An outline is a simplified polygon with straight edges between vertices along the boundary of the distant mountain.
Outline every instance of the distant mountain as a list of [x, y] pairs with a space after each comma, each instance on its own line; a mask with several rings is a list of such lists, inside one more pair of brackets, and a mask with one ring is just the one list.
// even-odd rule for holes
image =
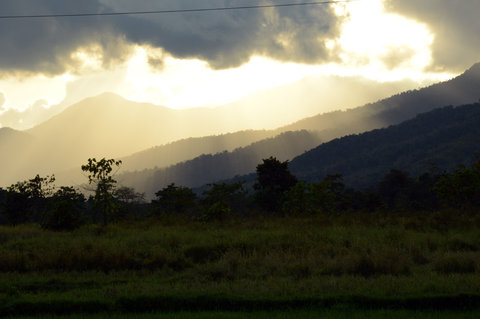
[[175, 110], [146, 103], [140, 103], [132, 102], [110, 93], [106, 93], [99, 96], [86, 99], [81, 102], [71, 106], [58, 115], [26, 132], [44, 141], [53, 142], [52, 152], [58, 149], [70, 152], [70, 157], [75, 158], [88, 156], [92, 157], [106, 156], [115, 157], [127, 155], [153, 146], [162, 144], [186, 137], [210, 135], [227, 129], [217, 118], [211, 119], [204, 118], [203, 111], [210, 115], [210, 110]]
[[[0, 153], [12, 157], [0, 169], [0, 185], [6, 185], [39, 174], [46, 175], [78, 167], [91, 157], [109, 157], [118, 158], [151, 148], [156, 145], [164, 145], [177, 140], [234, 132], [255, 128], [260, 123], [271, 123], [271, 119], [286, 117], [285, 109], [295, 110], [296, 106], [294, 101], [290, 102], [291, 107], [287, 108], [284, 104], [276, 110], [275, 105], [238, 107], [233, 104], [227, 107], [174, 110], [150, 104], [130, 102], [113, 94], [104, 94], [83, 101], [71, 106], [61, 113], [40, 125], [24, 132], [33, 138], [29, 144], [7, 142], [11, 145], [7, 148], [0, 145]], [[480, 65], [475, 65], [462, 75], [452, 80], [415, 91], [411, 91], [351, 110], [326, 113], [285, 126], [267, 134], [274, 136], [283, 132], [304, 129], [320, 132], [322, 140], [326, 141], [349, 134], [357, 133], [398, 123], [419, 113], [448, 104], [458, 105], [466, 102], [470, 103], [478, 100], [480, 89]], [[169, 154], [170, 149], [166, 146], [162, 152], [151, 151], [152, 160], [146, 159], [146, 153], [139, 155], [137, 163], [160, 166], [175, 160], [182, 160], [183, 155]], [[154, 158], [170, 158], [173, 160], [156, 163]], [[209, 153], [207, 146], [205, 150], [198, 149], [197, 153]], [[245, 145], [252, 140], [247, 140], [237, 146]], [[132, 169], [141, 168], [135, 164]], [[322, 101], [318, 101], [320, 110]]]
[[[297, 82], [257, 92], [247, 96], [235, 102], [215, 108], [217, 112], [222, 112], [226, 115], [234, 113], [236, 120], [250, 123], [252, 129], [275, 129], [317, 114], [335, 110], [352, 108], [369, 102], [388, 97], [399, 92], [418, 87], [418, 83], [406, 80], [402, 81], [380, 83], [376, 81], [358, 77], [324, 76], [308, 76]], [[301, 126], [294, 129], [287, 128], [282, 131], [289, 131], [302, 130]]]
[[[272, 136], [281, 132], [303, 130], [318, 131], [323, 141], [329, 140], [350, 134], [358, 133], [399, 123], [421, 113], [449, 104], [458, 105], [477, 101], [480, 96], [480, 64], [476, 64], [461, 75], [451, 80], [417, 90], [405, 92], [380, 101], [344, 111], [336, 111], [317, 115], [277, 129], [270, 133]], [[160, 168], [164, 163], [159, 158], [167, 158], [176, 152], [169, 153], [164, 146], [155, 149], [155, 156], [153, 150], [142, 152], [143, 162], [151, 166], [157, 160], [150, 160], [157, 157]], [[294, 90], [297, 99], [301, 99], [302, 92], [300, 88], [310, 87], [310, 92], [315, 89], [310, 78], [303, 80], [303, 85]], [[289, 96], [276, 90], [279, 100], [288, 101], [292, 105], [296, 104], [294, 100], [289, 100]], [[249, 99], [245, 99], [236, 104], [245, 104], [237, 109], [247, 110], [255, 105], [247, 103], [243, 103]], [[276, 116], [286, 111], [282, 106], [274, 115]], [[261, 95], [267, 93], [257, 93], [253, 100], [259, 100]], [[261, 114], [266, 110], [259, 110], [256, 114]], [[369, 86], [365, 84], [364, 90]], [[217, 112], [223, 109], [217, 108]], [[355, 85], [349, 86], [353, 89]], [[141, 164], [135, 167], [140, 168]]]
[[2, 127], [4, 128], [0, 128], [0, 142], [3, 145], [7, 145], [2, 143], [11, 143], [14, 144], [14, 142], [19, 142], [17, 141], [22, 140], [26, 141], [31, 139], [30, 135], [21, 131], [15, 130], [8, 127]]
[[[241, 121], [233, 114], [227, 115], [214, 109], [200, 108], [185, 110], [176, 110], [145, 103], [138, 103], [126, 100], [114, 94], [107, 93], [96, 97], [87, 99], [70, 107], [47, 121], [24, 132], [33, 138], [35, 142], [28, 145], [10, 142], [11, 147], [5, 149], [0, 143], [0, 153], [7, 154], [13, 159], [0, 169], [0, 185], [6, 185], [32, 176], [38, 173], [42, 175], [56, 173], [75, 167], [80, 167], [89, 157], [111, 157], [118, 158], [159, 145], [186, 138], [207, 136], [221, 132], [226, 133], [250, 128], [248, 121]], [[275, 134], [260, 131], [224, 137], [222, 143], [229, 149], [250, 144], [250, 143]], [[187, 158], [183, 154], [162, 155], [175, 160], [186, 160], [210, 151], [208, 145], [197, 139], [198, 145], [204, 145], [205, 149], [192, 146], [190, 154]], [[173, 164], [167, 160], [165, 164], [160, 161], [157, 166]], [[169, 151], [182, 149], [173, 147], [165, 147]], [[141, 162], [140, 155], [135, 157]], [[241, 141], [243, 135], [246, 141]], [[220, 143], [216, 147], [223, 147]]]
[[226, 134], [201, 137], [184, 139], [163, 145], [154, 147], [134, 154], [127, 157], [121, 158], [122, 162], [122, 170], [132, 171], [153, 168], [160, 168], [170, 166], [177, 163], [189, 160], [204, 154], [214, 154], [225, 151], [231, 151], [237, 148], [246, 146], [263, 139], [271, 137], [275, 134], [273, 131], [260, 130], [249, 130]]
[[[381, 83], [358, 76], [343, 77], [330, 75], [326, 76], [311, 75], [297, 81], [279, 86], [254, 92], [234, 102], [214, 108], [217, 113], [228, 116], [238, 122], [248, 123], [248, 129], [273, 129], [316, 114], [333, 110], [350, 108], [383, 98], [399, 92], [418, 87], [419, 83], [408, 80]], [[90, 83], [78, 83], [67, 86], [65, 99], [58, 104], [45, 108], [46, 101], [39, 100], [26, 110], [19, 111], [12, 109], [0, 113], [0, 127], [9, 127], [19, 130], [25, 130], [36, 126], [72, 106], [82, 102], [81, 96], [85, 95], [85, 86], [90, 87], [89, 91], [94, 96], [101, 95], [103, 86], [98, 87], [91, 91]], [[218, 134], [226, 132], [216, 132], [213, 134]], [[345, 95], [344, 92], [351, 92]], [[274, 118], [270, 115], [274, 113]]]
[[348, 136], [325, 143], [295, 158], [290, 164], [290, 170], [300, 179], [310, 181], [319, 181], [329, 174], [342, 174], [347, 185], [355, 187], [364, 188], [376, 183], [392, 168], [404, 170], [416, 177], [434, 167], [443, 170], [452, 170], [459, 164], [470, 164], [473, 160], [476, 152], [480, 152], [480, 103], [457, 107], [444, 107], [421, 115], [397, 125], [375, 130], [361, 134]]
[[35, 138], [30, 135], [30, 134], [8, 128], [0, 128], [0, 180], [3, 180], [7, 176], [19, 175], [22, 174], [21, 167], [28, 165], [32, 160], [30, 149], [35, 143]]
[[[20, 143], [10, 143], [11, 147], [7, 148], [0, 145], [0, 153], [4, 154], [8, 153], [10, 158], [0, 169], [0, 185], [6, 186], [17, 181], [39, 174], [43, 175], [55, 173], [59, 178], [59, 173], [73, 168], [77, 169], [90, 157], [112, 157], [117, 158], [145, 150], [146, 151], [125, 159], [125, 166], [129, 169], [141, 169], [141, 165], [146, 164], [144, 168], [170, 165], [178, 161], [188, 160], [203, 153], [207, 154], [247, 145], [252, 142], [282, 133], [278, 131], [259, 134], [258, 138], [248, 137], [242, 143], [233, 135], [227, 136], [232, 142], [221, 141], [213, 148], [200, 140], [197, 146], [191, 148], [191, 152], [186, 153], [171, 143], [183, 139], [204, 137], [213, 135], [267, 127], [271, 128], [300, 118], [307, 114], [311, 114], [334, 102], [323, 97], [322, 92], [333, 92], [332, 84], [326, 84], [325, 80], [309, 77], [295, 84], [267, 90], [255, 94], [240, 101], [216, 108], [201, 108], [182, 110], [175, 110], [146, 103], [138, 103], [126, 100], [114, 94], [107, 93], [78, 102], [43, 123], [25, 131], [35, 142], [28, 145]], [[411, 84], [406, 83], [377, 87], [370, 82], [357, 79], [336, 79], [335, 91], [343, 88], [358, 92], [347, 98], [341, 98], [336, 103], [352, 104], [355, 99], [364, 100], [371, 96], [377, 96]], [[222, 144], [230, 144], [229, 148], [219, 149]], [[68, 177], [64, 180], [72, 181], [77, 179]], [[60, 105], [55, 110], [65, 107]], [[187, 141], [180, 143], [185, 146]], [[274, 102], [266, 103], [269, 99]]]
[[296, 132], [287, 132], [273, 138], [268, 138], [245, 147], [235, 149], [231, 152], [225, 152], [214, 154], [204, 154], [192, 160], [180, 163], [166, 168], [145, 170], [141, 171], [125, 173], [117, 176], [119, 183], [132, 187], [141, 192], [145, 192], [148, 198], [152, 198], [154, 193], [171, 183], [191, 187], [197, 187], [209, 183], [228, 178], [232, 176], [244, 174], [251, 172], [262, 159], [271, 156], [275, 156], [280, 159], [285, 160], [290, 159], [299, 154], [321, 143], [316, 135], [306, 131], [298, 131]]
[[456, 78], [420, 89], [401, 93], [380, 101], [344, 111], [338, 111], [317, 115], [280, 128], [279, 131], [286, 131], [303, 129], [320, 131], [323, 140], [328, 140], [351, 134], [363, 132], [400, 123], [417, 115], [443, 106], [454, 105], [460, 105], [477, 102], [480, 97], [480, 62]]

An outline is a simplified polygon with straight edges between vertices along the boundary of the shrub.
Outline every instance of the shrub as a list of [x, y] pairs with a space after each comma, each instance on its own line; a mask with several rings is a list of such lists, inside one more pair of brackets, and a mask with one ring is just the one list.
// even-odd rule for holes
[[80, 213], [73, 203], [69, 201], [63, 200], [54, 203], [54, 207], [47, 215], [45, 221], [42, 225], [43, 228], [55, 231], [71, 231], [81, 226], [81, 218]]
[[467, 253], [459, 254], [454, 254], [450, 253], [443, 256], [434, 262], [433, 267], [434, 270], [440, 273], [447, 274], [453, 274], [458, 273], [462, 274], [469, 273], [474, 273], [476, 270], [476, 263], [474, 259], [471, 254], [465, 254]]

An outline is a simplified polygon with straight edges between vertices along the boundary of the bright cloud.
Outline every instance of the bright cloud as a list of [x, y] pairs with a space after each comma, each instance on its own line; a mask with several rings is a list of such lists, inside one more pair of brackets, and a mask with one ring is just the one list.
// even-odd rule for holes
[[415, 74], [421, 72], [432, 63], [432, 54], [431, 47], [435, 36], [425, 25], [399, 15], [386, 12], [382, 0], [365, 0], [344, 5], [338, 9], [338, 13], [350, 17], [344, 25], [341, 35], [332, 47], [335, 47], [343, 65], [362, 69], [369, 66], [371, 72], [365, 74], [371, 77], [385, 78], [381, 74], [391, 73], [415, 76]]
[[[149, 102], [174, 108], [220, 105], [234, 101], [254, 92], [294, 82], [310, 75], [360, 76], [382, 82], [387, 81], [413, 80], [422, 85], [452, 77], [452, 72], [434, 72], [436, 39], [439, 31], [431, 25], [398, 13], [384, 6], [396, 1], [390, 0], [362, 0], [346, 4], [330, 6], [307, 6], [303, 8], [228, 12], [220, 14], [198, 14], [167, 16], [126, 17], [117, 19], [93, 20], [7, 21], [0, 36], [5, 52], [0, 59], [0, 90], [3, 94], [3, 109], [22, 111], [37, 104], [37, 113], [55, 104], [66, 106], [87, 97], [111, 91], [131, 100]], [[126, 1], [90, 0], [70, 6], [66, 3], [54, 8], [52, 0], [36, 1], [36, 9], [50, 12], [131, 10], [139, 7], [150, 8], [158, 1], [143, 0], [136, 2]], [[0, 8], [9, 13], [25, 13], [31, 9], [24, 0], [0, 3]], [[198, 2], [189, 0], [165, 1], [167, 8], [198, 7]], [[203, 4], [212, 7], [225, 5], [223, 0], [210, 0]]]

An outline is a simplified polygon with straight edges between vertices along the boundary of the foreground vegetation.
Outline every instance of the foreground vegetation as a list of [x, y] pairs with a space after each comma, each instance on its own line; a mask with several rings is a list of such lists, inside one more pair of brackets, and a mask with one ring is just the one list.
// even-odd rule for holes
[[259, 319], [263, 318], [274, 319], [316, 319], [320, 318], [325, 319], [372, 319], [376, 318], [381, 319], [387, 318], [392, 319], [423, 318], [421, 319], [449, 319], [453, 318], [470, 319], [478, 319], [478, 312], [472, 311], [462, 311], [458, 312], [444, 311], [430, 311], [396, 310], [385, 309], [375, 310], [342, 309], [326, 309], [322, 310], [299, 310], [277, 311], [241, 312], [226, 312], [222, 311], [214, 312], [176, 312], [158, 313], [158, 312], [142, 314], [110, 313], [90, 314], [62, 315], [27, 316], [23, 317], [7, 317], [17, 319], [21, 318], [26, 319], [81, 319], [85, 318], [94, 319], [106, 318], [135, 319], [143, 319], [156, 318], [161, 319], [165, 318], [172, 319], [223, 319], [227, 318], [236, 319]]
[[247, 313], [262, 317], [287, 313], [294, 317], [311, 317], [320, 314], [333, 318], [342, 318], [349, 314], [343, 310], [380, 317], [384, 315], [400, 316], [445, 314], [470, 316], [479, 315], [480, 308], [480, 160], [468, 167], [460, 166], [454, 172], [427, 173], [418, 178], [411, 178], [404, 172], [392, 169], [374, 189], [361, 191], [347, 190], [339, 175], [328, 175], [321, 182], [310, 184], [299, 180], [288, 171], [288, 162], [280, 162], [272, 157], [257, 166], [257, 180], [251, 192], [246, 191], [242, 182], [213, 184], [198, 198], [192, 189], [171, 184], [156, 193], [157, 198], [148, 204], [132, 189], [116, 187], [111, 168], [121, 165], [120, 161], [91, 159], [81, 168], [87, 172], [94, 194], [88, 200], [73, 187], [54, 188], [54, 177], [37, 177], [13, 185], [0, 194], [0, 240], [0, 316], [116, 314], [121, 318], [130, 313], [174, 313], [185, 317], [192, 313], [197, 317], [227, 314], [232, 317]]
[[88, 225], [69, 233], [48, 231], [34, 225], [0, 228], [0, 315], [25, 315], [118, 312], [226, 311], [322, 311], [344, 307], [364, 312], [370, 309], [405, 309], [411, 311], [477, 311], [480, 304], [480, 218], [458, 214], [453, 218], [445, 218], [446, 212], [419, 215], [399, 214], [326, 215], [304, 218], [253, 217], [246, 219], [207, 223], [167, 218], [124, 224], [119, 223], [106, 226]]

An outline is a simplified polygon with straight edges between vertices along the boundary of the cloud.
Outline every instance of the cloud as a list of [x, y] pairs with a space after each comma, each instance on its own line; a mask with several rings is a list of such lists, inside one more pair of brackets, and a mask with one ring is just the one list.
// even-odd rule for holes
[[[121, 57], [123, 53], [119, 44], [113, 41], [118, 37], [107, 23], [101, 19], [93, 18], [58, 18], [56, 19], [4, 19], [0, 21], [2, 31], [0, 35], [0, 42], [2, 46], [2, 53], [0, 57], [0, 70], [8, 72], [42, 73], [53, 75], [62, 73], [68, 68], [74, 68], [77, 62], [71, 54], [82, 47], [88, 47], [94, 44], [100, 45], [105, 52], [105, 64], [116, 57]], [[0, 1], [0, 10], [3, 15], [53, 14], [66, 13], [91, 12], [100, 12], [108, 9], [99, 4], [97, 0], [68, 1], [54, 0], [40, 0], [34, 1], [16, 0], [14, 1]]]
[[1, 92], [0, 93], [0, 112], [4, 111], [5, 110], [4, 107], [6, 100], [6, 99], [5, 95]]
[[480, 20], [477, 15], [480, 11], [480, 1], [476, 0], [464, 0], [460, 1], [442, 0], [386, 0], [387, 6], [390, 10], [427, 24], [431, 30], [435, 35], [435, 39], [433, 45], [433, 68], [457, 71], [461, 71], [475, 63], [480, 61], [480, 40], [478, 36], [480, 29]]
[[54, 115], [56, 110], [53, 108], [46, 108], [48, 102], [42, 99], [38, 100], [29, 107], [22, 111], [18, 111], [14, 109], [9, 109], [4, 112], [0, 115], [0, 126], [6, 127], [10, 127], [15, 129], [22, 130], [30, 128]]
[[414, 49], [408, 46], [404, 45], [402, 46], [392, 47], [388, 47], [389, 50], [380, 58], [382, 62], [388, 70], [392, 70], [401, 66], [415, 57], [416, 53]]
[[[2, 53], [0, 57], [0, 72], [24, 72], [43, 73], [53, 75], [77, 68], [80, 62], [75, 57], [74, 52], [86, 48], [99, 47], [102, 63], [104, 67], [126, 59], [132, 53], [130, 44], [148, 45], [154, 48], [161, 48], [167, 53], [179, 58], [198, 58], [206, 61], [214, 68], [220, 69], [238, 66], [247, 61], [253, 54], [264, 55], [280, 60], [312, 63], [324, 61], [331, 58], [324, 42], [339, 35], [340, 22], [329, 5], [320, 5], [256, 10], [238, 10], [195, 13], [180, 13], [149, 15], [131, 15], [127, 16], [42, 19], [4, 19], [0, 21], [1, 25], [0, 42], [2, 46]], [[51, 14], [92, 12], [96, 13], [116, 11], [169, 10], [192, 8], [198, 8], [200, 4], [195, 0], [176, 0], [162, 1], [159, 8], [159, 1], [149, 0], [130, 1], [122, 0], [85, 0], [79, 1], [35, 0], [0, 1], [0, 12], [4, 15]], [[251, 3], [229, 0], [209, 0], [200, 2], [202, 7], [214, 7], [248, 5], [258, 5], [257, 1]], [[157, 58], [150, 59], [154, 65], [163, 65]], [[271, 4], [273, 0], [262, 0], [260, 4]], [[300, 2], [300, 0], [291, 0], [287, 2]]]

